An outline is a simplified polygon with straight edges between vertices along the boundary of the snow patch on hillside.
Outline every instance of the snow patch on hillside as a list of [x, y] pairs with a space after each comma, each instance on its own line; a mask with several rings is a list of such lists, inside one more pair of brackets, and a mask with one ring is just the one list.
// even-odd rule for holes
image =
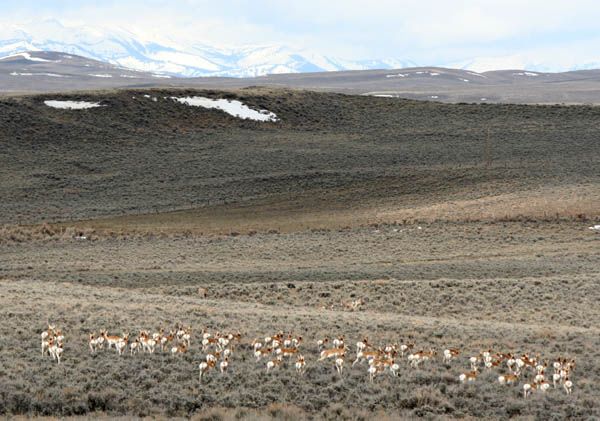
[[68, 77], [70, 76], [58, 74], [52, 73], [35, 73], [21, 72], [23, 73], [15, 72], [11, 72], [10, 75], [13, 76], [40, 76], [55, 77], [59, 78]]
[[50, 107], [60, 109], [86, 109], [100, 107], [104, 106], [99, 103], [95, 102], [79, 101], [71, 101], [51, 100], [47, 100], [43, 103]]
[[206, 108], [221, 110], [235, 117], [243, 119], [249, 119], [257, 121], [278, 121], [277, 115], [267, 110], [261, 110], [257, 111], [250, 108], [241, 102], [236, 100], [218, 99], [213, 99], [195, 96], [193, 97], [185, 97], [181, 98], [177, 97], [172, 97], [170, 98], [176, 101], [191, 106], [198, 106]]
[[20, 57], [19, 56], [24, 58], [27, 60], [37, 62], [59, 62], [61, 61], [57, 61], [49, 60], [37, 57], [33, 57], [30, 53], [26, 52], [21, 52], [23, 53], [19, 53], [3, 57], [0, 58], [0, 60], [2, 60], [11, 58]]

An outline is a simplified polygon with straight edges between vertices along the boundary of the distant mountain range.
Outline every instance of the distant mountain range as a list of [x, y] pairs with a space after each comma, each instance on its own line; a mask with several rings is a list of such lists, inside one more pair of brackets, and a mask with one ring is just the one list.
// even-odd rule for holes
[[395, 69], [330, 71], [276, 74], [245, 78], [216, 76], [186, 77], [162, 73], [137, 70], [69, 53], [46, 51], [27, 51], [0, 58], [0, 94], [44, 92], [64, 93], [78, 91], [119, 88], [143, 89], [165, 87], [169, 88], [232, 89], [256, 86], [313, 90], [396, 98], [408, 98], [433, 101], [483, 103], [543, 103], [600, 104], [600, 70], [589, 70], [554, 73], [535, 72], [528, 70], [508, 70], [477, 72], [469, 70], [434, 67], [419, 67]]
[[117, 28], [79, 27], [64, 26], [58, 20], [47, 20], [32, 26], [15, 26], [0, 28], [0, 57], [28, 51], [50, 51], [61, 52], [85, 57], [140, 71], [187, 77], [210, 76], [251, 77], [272, 74], [351, 70], [384, 69], [412, 67], [417, 65], [409, 60], [397, 60], [393, 59], [352, 61], [329, 57], [306, 50], [297, 50], [281, 45], [246, 46], [231, 48], [219, 48], [198, 43], [184, 46], [169, 42], [159, 42], [145, 40], [125, 30]]

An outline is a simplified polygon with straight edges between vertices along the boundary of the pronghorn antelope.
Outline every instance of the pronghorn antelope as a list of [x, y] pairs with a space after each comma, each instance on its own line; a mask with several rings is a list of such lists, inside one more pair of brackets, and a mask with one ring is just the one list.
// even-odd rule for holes
[[214, 354], [210, 353], [207, 353], [205, 357], [206, 361], [208, 362], [212, 361], [216, 363], [220, 357], [220, 352], [216, 350]]
[[368, 351], [359, 351], [355, 360], [353, 361], [352, 366], [353, 366], [358, 363], [362, 363], [364, 361], [369, 361], [378, 358], [383, 354], [382, 351], [375, 349], [376, 350]]
[[367, 338], [365, 338], [360, 341], [356, 343], [356, 350], [357, 354], [362, 351], [363, 351], [369, 346], [370, 346]]
[[273, 351], [272, 348], [266, 348], [264, 349], [260, 349], [254, 352], [254, 356], [256, 357], [256, 361], [259, 362], [262, 358], [263, 357], [270, 355], [272, 352]]
[[115, 345], [118, 355], [123, 355], [124, 352], [127, 347], [129, 338], [128, 334], [124, 334], [123, 338], [120, 339]]
[[221, 374], [224, 374], [227, 370], [229, 365], [227, 356], [223, 361], [222, 360], [219, 366]]
[[376, 366], [370, 365], [368, 369], [369, 381], [372, 383], [376, 375], [378, 370]]
[[291, 331], [283, 341], [283, 347], [286, 348], [298, 348], [300, 344], [302, 341], [302, 337], [300, 336], [296, 337], [291, 334]]
[[460, 353], [459, 349], [453, 348], [449, 348], [451, 349], [445, 349], [443, 353], [443, 362], [445, 363], [449, 363], [453, 358], [457, 357]]
[[416, 353], [411, 354], [407, 357], [410, 364], [413, 368], [417, 368], [421, 364], [434, 358], [437, 353], [432, 347], [429, 351], [424, 351], [422, 350]]
[[557, 373], [553, 373], [552, 378], [553, 384], [553, 386], [555, 389], [557, 384], [562, 382], [562, 377], [560, 373], [559, 372]]
[[470, 356], [469, 359], [471, 370], [472, 371], [474, 371], [478, 369], [479, 361], [479, 357], [477, 356]]
[[498, 382], [503, 385], [506, 384], [506, 385], [510, 384], [517, 383], [519, 379], [519, 376], [511, 373], [507, 374], [498, 376]]
[[344, 358], [342, 357], [338, 357], [335, 361], [335, 367], [338, 373], [338, 374], [342, 375], [344, 363]]
[[199, 381], [203, 380], [202, 379], [203, 374], [207, 373], [210, 369], [215, 367], [216, 363], [217, 362], [210, 361], [212, 362], [201, 362], [199, 365]]
[[539, 384], [545, 381], [545, 372], [543, 369], [540, 373], [539, 371], [534, 378], [534, 382]]
[[64, 351], [62, 342], [55, 341], [49, 348], [49, 352], [53, 359], [54, 361], [55, 359], [59, 365], [60, 363], [63, 352]]
[[266, 370], [268, 374], [270, 370], [280, 366], [282, 362], [282, 358], [280, 357], [278, 357], [274, 359], [267, 362], [266, 369]]
[[393, 363], [390, 367], [390, 372], [393, 376], [397, 377], [399, 375], [398, 373], [400, 368], [399, 364], [395, 363]]
[[185, 346], [189, 348], [191, 345], [191, 339], [192, 327], [190, 326], [188, 326], [188, 328], [184, 330], [184, 333], [181, 339], [185, 345]]
[[523, 386], [523, 394], [524, 398], [526, 398], [538, 388], [538, 384], [534, 383], [525, 383]]
[[460, 374], [459, 377], [459, 381], [462, 383], [471, 382], [475, 381], [478, 375], [479, 374], [477, 370], [472, 370], [468, 372]]
[[260, 349], [262, 348], [263, 344], [258, 339], [254, 339], [251, 345], [254, 351], [255, 352]]
[[91, 353], [95, 353], [98, 347], [99, 343], [98, 344], [98, 339], [95, 335], [95, 333], [90, 333], [88, 342], [89, 348]]
[[305, 359], [302, 355], [299, 355], [295, 364], [295, 367], [296, 371], [299, 375], [303, 375], [305, 370], [305, 364], [306, 366]]
[[53, 346], [54, 342], [54, 338], [52, 337], [45, 339], [42, 340], [41, 347], [42, 356], [43, 356], [47, 353], [50, 353], [50, 347]]
[[572, 393], [573, 385], [572, 381], [567, 377], [566, 376], [564, 383], [563, 382], [563, 387], [567, 394], [568, 395], [570, 395]]
[[175, 333], [171, 331], [168, 336], [162, 336], [159, 340], [159, 344], [162, 352], [164, 352], [169, 343], [172, 343], [175, 337]]
[[334, 338], [332, 343], [334, 348], [343, 348], [344, 346], [344, 336], [342, 335], [337, 338]]
[[370, 364], [368, 369], [367, 372], [369, 376], [369, 379], [370, 383], [373, 383], [374, 379], [377, 375], [379, 373], [383, 371], [383, 366], [379, 366], [374, 364]]
[[[101, 330], [101, 335], [104, 339], [104, 340], [107, 344], [108, 349], [110, 349], [113, 345], [117, 350], [116, 344], [123, 339], [122, 337], [118, 336], [109, 336], [107, 331], [103, 330], [102, 332]], [[124, 334], [123, 337], [125, 336]]]
[[203, 351], [207, 351], [210, 346], [214, 346], [216, 349], [219, 345], [219, 337], [215, 337], [211, 336], [210, 337], [204, 338], [201, 343], [202, 345], [202, 349]]
[[362, 299], [357, 299], [350, 302], [348, 302], [342, 301], [342, 307], [350, 311], [356, 311], [360, 309], [365, 303], [365, 301], [361, 298]]
[[157, 340], [152, 337], [150, 337], [146, 331], [141, 331], [139, 335], [139, 340], [142, 346], [143, 351], [146, 352], [150, 353], [154, 353], [157, 344]]
[[302, 336], [300, 336], [292, 338], [292, 347], [298, 348], [302, 342], [303, 339]]
[[345, 354], [346, 349], [343, 347], [339, 348], [336, 348], [326, 349], [322, 351], [321, 352], [319, 360], [320, 361], [330, 358], [334, 358], [343, 357]]
[[178, 354], [182, 354], [187, 352], [188, 347], [187, 347], [186, 343], [181, 343], [176, 346], [173, 346], [171, 349], [171, 355], [174, 356]]
[[283, 355], [283, 357], [290, 357], [298, 353], [300, 349], [296, 348], [279, 348], [278, 351], [278, 355], [279, 353]]
[[141, 344], [139, 338], [136, 338], [134, 341], [129, 344], [130, 350], [130, 355], [133, 355], [134, 353], [138, 353], [140, 348], [141, 348]]
[[400, 356], [403, 358], [405, 353], [412, 350], [414, 348], [415, 344], [413, 342], [409, 342], [405, 344], [401, 344], [399, 348], [400, 352]]
[[398, 344], [394, 343], [395, 344], [389, 344], [384, 347], [383, 352], [388, 355], [396, 356], [398, 352], [397, 353], [398, 348]]
[[47, 321], [47, 329], [41, 332], [41, 339], [43, 340], [47, 338], [52, 335], [53, 336], [55, 332], [56, 326], [48, 323]]
[[321, 353], [322, 349], [326, 347], [329, 341], [329, 338], [325, 337], [327, 338], [317, 340], [317, 345], [319, 353], [320, 351]]

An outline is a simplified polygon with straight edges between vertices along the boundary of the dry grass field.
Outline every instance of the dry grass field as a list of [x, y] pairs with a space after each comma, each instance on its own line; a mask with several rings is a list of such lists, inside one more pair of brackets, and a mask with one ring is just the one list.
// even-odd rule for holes
[[[261, 125], [231, 118], [214, 111], [184, 108], [164, 101], [130, 101], [143, 91], [77, 94], [104, 100], [109, 106], [93, 111], [58, 113], [40, 106], [41, 96], [1, 99], [0, 103], [5, 130], [0, 133], [0, 191], [4, 199], [0, 205], [0, 414], [25, 416], [188, 417], [196, 419], [497, 419], [594, 419], [600, 417], [600, 234], [588, 228], [600, 219], [600, 150], [596, 136], [600, 115], [596, 108], [441, 104], [296, 92], [255, 89], [203, 95], [240, 97], [250, 104], [276, 111], [283, 121]], [[561, 356], [576, 359], [571, 396], [561, 386], [523, 398], [522, 385], [534, 379], [531, 369], [515, 385], [500, 385], [496, 378], [507, 371], [506, 365], [481, 370], [475, 382], [462, 385], [458, 376], [469, 370], [468, 357], [487, 351], [539, 354], [550, 362]], [[114, 349], [90, 353], [87, 334], [105, 329], [114, 335], [173, 328], [177, 323], [192, 327], [191, 347], [186, 353], [174, 356], [161, 352], [117, 355]], [[366, 337], [375, 345], [415, 342], [415, 350], [435, 348], [439, 355], [415, 369], [398, 354], [399, 376], [381, 373], [370, 383], [365, 362], [352, 367], [356, 342]], [[303, 337], [299, 350], [307, 359], [304, 376], [296, 374], [293, 357], [267, 374], [265, 360], [255, 362], [251, 341], [282, 331]], [[198, 366], [205, 357], [200, 345], [202, 330], [241, 333], [225, 374], [213, 369], [200, 382]], [[330, 361], [320, 361], [316, 340], [344, 335], [349, 348], [341, 376]], [[64, 354], [60, 365], [40, 353], [40, 335], [48, 321], [65, 332]], [[460, 348], [461, 354], [448, 364], [440, 357], [445, 348]], [[344, 304], [361, 299], [365, 303], [354, 312]]]

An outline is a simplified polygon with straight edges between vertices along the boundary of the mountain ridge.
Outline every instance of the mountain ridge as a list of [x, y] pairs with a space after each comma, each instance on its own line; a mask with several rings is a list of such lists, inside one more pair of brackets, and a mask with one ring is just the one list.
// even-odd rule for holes
[[233, 47], [219, 47], [198, 43], [183, 45], [166, 40], [156, 40], [144, 39], [129, 31], [119, 28], [106, 29], [97, 27], [66, 27], [56, 20], [45, 20], [36, 29], [15, 25], [0, 30], [0, 57], [7, 56], [29, 51], [54, 51], [77, 55], [133, 69], [176, 76], [192, 77], [209, 76], [252, 77], [284, 73], [302, 73], [320, 71], [363, 70], [377, 68], [390, 68], [413, 67], [417, 64], [409, 60], [386, 59], [380, 60], [347, 60], [323, 55], [304, 49], [296, 49], [283, 45], [272, 44], [248, 45]]

